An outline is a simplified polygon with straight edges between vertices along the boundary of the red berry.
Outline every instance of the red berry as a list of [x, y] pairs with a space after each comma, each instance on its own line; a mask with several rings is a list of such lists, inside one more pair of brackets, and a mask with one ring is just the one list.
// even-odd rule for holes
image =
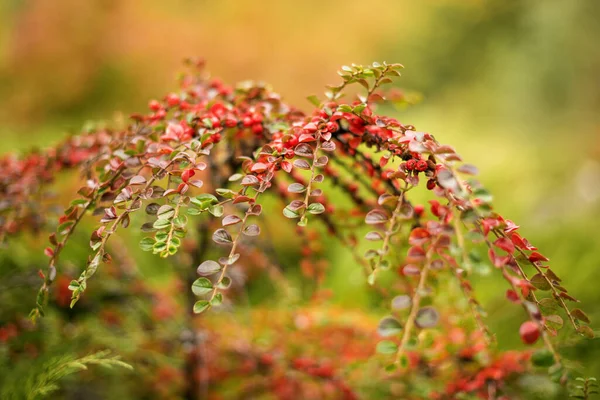
[[159, 109], [161, 110], [156, 111], [155, 116], [156, 119], [161, 119], [165, 118], [166, 114], [166, 111], [163, 109]]
[[252, 129], [253, 133], [258, 134], [262, 133], [263, 131], [263, 126], [259, 123], [255, 123], [257, 124], [252, 125]]
[[253, 113], [251, 117], [253, 122], [256, 123], [261, 123], [263, 120], [263, 116], [259, 113]]
[[249, 126], [253, 125], [253, 122], [251, 118], [249, 117], [244, 117], [242, 121], [242, 122], [245, 127], [249, 127]]
[[328, 122], [326, 125], [326, 129], [327, 131], [332, 133], [336, 132], [339, 128], [338, 124], [334, 122]]
[[172, 93], [166, 96], [166, 100], [169, 107], [173, 107], [179, 104], [180, 103], [180, 99], [179, 98], [176, 94]]
[[416, 166], [416, 161], [413, 159], [411, 159], [406, 162], [406, 169], [410, 171], [414, 170]]
[[156, 100], [151, 100], [149, 103], [149, 108], [153, 111], [158, 111], [162, 107], [160, 103]]
[[530, 345], [535, 343], [538, 339], [540, 335], [540, 330], [538, 324], [532, 321], [526, 321], [520, 326], [519, 332], [521, 339], [524, 343]]
[[426, 161], [424, 160], [420, 160], [416, 162], [416, 170], [422, 172], [427, 170], [428, 169], [428, 165]]
[[429, 190], [433, 190], [435, 188], [436, 184], [435, 180], [431, 179], [429, 181], [428, 179], [427, 185], [427, 189]]

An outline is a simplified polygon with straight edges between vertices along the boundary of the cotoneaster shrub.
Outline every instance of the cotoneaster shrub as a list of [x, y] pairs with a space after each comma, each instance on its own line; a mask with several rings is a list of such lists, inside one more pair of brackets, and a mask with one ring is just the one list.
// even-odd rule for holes
[[[44, 316], [51, 297], [57, 306], [77, 309], [86, 298], [88, 286], [106, 278], [93, 276], [107, 264], [127, 264], [126, 249], [116, 235], [131, 227], [145, 232], [140, 249], [174, 261], [173, 267], [182, 278], [188, 299], [187, 311], [169, 300], [176, 295], [152, 292], [138, 275], [121, 296], [141, 296], [153, 299], [151, 326], [159, 326], [176, 313], [186, 321], [191, 336], [184, 340], [185, 368], [160, 370], [165, 377], [157, 385], [166, 399], [173, 393], [186, 393], [186, 398], [203, 398], [205, 391], [231, 379], [237, 380], [235, 395], [230, 391], [224, 396], [253, 396], [267, 391], [282, 399], [307, 398], [494, 398], [520, 398], [511, 383], [520, 374], [544, 367], [552, 379], [564, 385], [576, 374], [572, 363], [561, 356], [557, 333], [566, 325], [580, 336], [593, 337], [590, 321], [550, 267], [548, 258], [523, 236], [518, 225], [493, 211], [490, 194], [474, 177], [478, 169], [464, 162], [452, 147], [439, 143], [434, 136], [378, 112], [390, 99], [402, 103], [402, 95], [384, 92], [384, 86], [400, 75], [400, 64], [341, 67], [341, 84], [327, 87], [326, 98], [308, 97], [315, 109], [308, 115], [286, 103], [266, 85], [246, 81], [233, 87], [205, 75], [202, 62], [190, 62], [192, 72], [182, 76], [179, 90], [149, 104], [149, 113], [132, 115], [130, 125], [120, 130], [93, 130], [69, 138], [53, 148], [21, 157], [7, 156], [0, 160], [1, 241], [5, 242], [22, 231], [44, 231], [51, 202], [43, 195], [59, 174], [75, 168], [80, 171], [82, 185], [57, 223], [45, 253], [49, 260], [47, 269], [38, 273], [43, 281], [30, 317], [35, 322]], [[302, 243], [299, 268], [308, 279], [321, 281], [327, 268], [323, 253], [328, 234], [351, 254], [375, 293], [388, 305], [389, 315], [369, 326], [369, 316], [359, 316], [361, 328], [327, 324], [320, 326], [311, 310], [293, 314], [296, 333], [258, 347], [249, 334], [231, 344], [245, 326], [222, 325], [220, 311], [235, 307], [237, 291], [245, 284], [234, 272], [240, 264], [251, 277], [252, 268], [263, 268], [286, 301], [293, 303], [297, 294], [273, 264], [272, 244], [260, 234], [268, 220], [281, 232], [292, 229]], [[523, 308], [523, 320], [518, 333], [532, 351], [496, 351], [494, 333], [487, 327], [485, 313], [475, 297], [470, 280], [474, 270], [483, 262], [479, 254], [485, 252], [503, 285], [497, 285], [510, 306]], [[89, 258], [74, 280], [62, 273], [61, 254], [85, 218], [98, 222], [89, 236]], [[283, 323], [271, 313], [257, 329], [281, 332]], [[594, 380], [584, 380], [571, 394], [585, 399], [593, 392]], [[18, 334], [18, 323], [3, 324], [0, 339], [5, 343]], [[201, 327], [217, 336], [200, 349], [195, 332]], [[126, 311], [114, 311], [103, 323], [121, 325], [128, 317]], [[209, 375], [198, 372], [211, 359]], [[354, 369], [360, 370], [362, 378], [352, 378]], [[344, 100], [345, 93], [359, 93]]]

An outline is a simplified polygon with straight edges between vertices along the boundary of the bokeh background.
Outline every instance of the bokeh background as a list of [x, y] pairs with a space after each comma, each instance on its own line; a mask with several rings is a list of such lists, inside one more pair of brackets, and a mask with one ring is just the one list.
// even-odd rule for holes
[[[89, 121], [117, 121], [130, 113], [144, 110], [149, 99], [162, 96], [175, 86], [175, 78], [184, 57], [204, 56], [212, 73], [230, 82], [248, 79], [268, 81], [291, 103], [308, 110], [307, 95], [322, 93], [324, 85], [337, 82], [336, 70], [343, 64], [379, 61], [400, 62], [406, 67], [398, 84], [402, 89], [422, 95], [422, 102], [398, 113], [399, 120], [435, 134], [438, 140], [455, 146], [465, 160], [480, 167], [480, 179], [493, 192], [497, 211], [521, 224], [523, 234], [548, 255], [566, 287], [582, 301], [582, 308], [596, 321], [600, 321], [600, 235], [597, 229], [600, 207], [600, 3], [596, 0], [396, 0], [392, 1], [170, 0], [0, 0], [0, 153], [17, 152], [53, 143], [66, 135], [79, 131]], [[502, 339], [499, 345], [509, 347], [518, 342], [516, 328], [521, 320], [520, 309], [510, 307], [501, 295], [500, 280], [483, 276], [475, 289], [490, 309], [490, 324]], [[340, 262], [332, 263], [324, 286], [335, 289], [333, 301], [345, 307], [363, 307], [364, 280], [347, 278], [353, 275], [351, 257], [336, 248]], [[581, 360], [586, 373], [600, 375], [600, 344], [595, 339], [566, 350]]]

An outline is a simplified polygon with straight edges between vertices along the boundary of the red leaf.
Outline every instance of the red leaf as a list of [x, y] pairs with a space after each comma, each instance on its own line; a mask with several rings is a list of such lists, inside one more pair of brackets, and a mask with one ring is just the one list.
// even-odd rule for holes
[[497, 239], [494, 243], [495, 246], [505, 251], [509, 254], [512, 254], [515, 250], [514, 244], [513, 244], [511, 240], [507, 238], [502, 237]]
[[520, 235], [516, 233], [512, 233], [514, 234], [510, 235], [510, 238], [513, 244], [517, 247], [522, 249], [526, 249], [527, 247], [526, 243]]
[[355, 137], [349, 141], [349, 145], [352, 149], [356, 149], [361, 144], [362, 140], [360, 137]]
[[291, 163], [287, 161], [283, 161], [282, 163], [281, 161], [281, 170], [282, 168], [285, 172], [290, 173], [292, 169], [292, 165]]
[[430, 237], [430, 233], [424, 228], [418, 227], [414, 229], [413, 229], [409, 237], [409, 244], [413, 246], [418, 246], [424, 244]]
[[183, 182], [187, 183], [191, 177], [195, 175], [195, 171], [192, 169], [187, 169], [182, 173], [181, 177], [183, 181]]
[[501, 257], [496, 254], [493, 249], [489, 249], [488, 254], [488, 255], [494, 266], [498, 268], [502, 267], [507, 264], [510, 259], [510, 256]]
[[518, 294], [513, 290], [509, 289], [506, 292], [506, 298], [512, 302], [515, 303], [519, 303], [520, 301]]
[[510, 233], [515, 231], [519, 229], [520, 227], [510, 220], [505, 220], [506, 226], [504, 229], [505, 233]]
[[54, 256], [54, 250], [52, 248], [48, 247], [44, 250], [44, 253], [47, 257], [51, 257], [50, 258]]
[[247, 196], [239, 196], [235, 198], [232, 203], [235, 204], [241, 203], [248, 202], [251, 198]]
[[261, 173], [267, 170], [268, 166], [268, 165], [263, 163], [257, 162], [259, 163], [255, 163], [251, 168], [251, 172], [257, 173]]
[[431, 211], [434, 216], [439, 217], [441, 216], [440, 209], [440, 203], [436, 200], [430, 200], [429, 202], [431, 205]]
[[420, 270], [419, 267], [413, 264], [408, 264], [403, 267], [402, 268], [402, 274], [406, 276], [417, 276], [420, 274]]
[[512, 233], [510, 237], [511, 240], [516, 247], [532, 251], [533, 250], [537, 250], [537, 248], [530, 244], [526, 239], [522, 237], [517, 233]]
[[412, 246], [408, 251], [406, 261], [409, 262], [418, 262], [424, 259], [426, 254], [423, 248], [418, 246]]
[[532, 262], [545, 261], [549, 261], [549, 259], [541, 254], [537, 252], [533, 252], [529, 257], [529, 261]]
[[130, 179], [130, 184], [133, 185], [138, 185], [142, 184], [146, 182], [146, 178], [142, 176], [138, 175], [135, 176]]
[[317, 126], [313, 123], [312, 122], [303, 126], [303, 128], [306, 132], [313, 133], [317, 131]]
[[185, 183], [180, 183], [182, 184], [179, 184], [177, 189], [177, 193], [184, 194], [188, 191], [189, 187], [190, 186]]
[[316, 140], [314, 136], [311, 134], [301, 134], [298, 139], [299, 143], [303, 143], [312, 142]]
[[485, 233], [486, 237], [490, 230], [496, 227], [500, 224], [498, 220], [490, 218], [486, 218], [481, 221], [481, 222], [483, 226], [484, 235]]

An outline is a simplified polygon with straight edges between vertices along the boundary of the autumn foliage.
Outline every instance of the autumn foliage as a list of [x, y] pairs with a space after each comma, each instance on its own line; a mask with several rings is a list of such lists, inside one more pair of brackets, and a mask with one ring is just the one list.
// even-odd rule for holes
[[[314, 109], [308, 114], [284, 102], [269, 86], [246, 81], [232, 87], [204, 73], [203, 63], [194, 61], [180, 80], [180, 89], [150, 103], [148, 112], [133, 115], [127, 128], [92, 130], [70, 138], [50, 149], [0, 159], [0, 240], [7, 242], [23, 232], [42, 232], [53, 226], [45, 251], [49, 265], [38, 273], [42, 281], [30, 318], [38, 323], [51, 306], [68, 313], [91, 305], [87, 291], [108, 277], [121, 281], [122, 296], [142, 298], [150, 303], [152, 328], [179, 318], [188, 326], [182, 346], [183, 366], [158, 365], [144, 387], [165, 398], [253, 398], [268, 392], [278, 399], [363, 398], [449, 399], [460, 398], [510, 399], [515, 395], [514, 380], [522, 374], [545, 370], [553, 381], [566, 385], [578, 375], [562, 357], [558, 333], [565, 324], [579, 336], [594, 337], [588, 318], [552, 270], [547, 256], [527, 240], [518, 225], [494, 211], [490, 194], [474, 177], [478, 169], [462, 160], [453, 147], [438, 142], [434, 136], [384, 114], [392, 104], [406, 102], [401, 92], [384, 90], [404, 68], [399, 64], [351, 65], [340, 69], [341, 83], [327, 87], [326, 98], [308, 97]], [[315, 293], [306, 306], [294, 306], [294, 311], [255, 309], [253, 327], [237, 322], [225, 324], [226, 315], [238, 305], [246, 280], [269, 279], [281, 294], [282, 303], [297, 304], [297, 293], [276, 264], [270, 239], [262, 234], [268, 224], [279, 232], [290, 231], [302, 243], [295, 268], [309, 281], [320, 282], [327, 272], [326, 247], [335, 242], [350, 254], [379, 303], [387, 307], [387, 316], [355, 315], [348, 322], [346, 309], [320, 310], [322, 292]], [[485, 262], [492, 265], [508, 307], [522, 307], [524, 317], [518, 334], [527, 348], [501, 352], [474, 291], [472, 277]], [[173, 260], [173, 267], [180, 280], [157, 291], [139, 276], [127, 272], [131, 254], [117, 236], [128, 229], [142, 229], [141, 250]], [[80, 188], [73, 191], [72, 201], [56, 222], [48, 218], [50, 203], [43, 195], [59, 175], [75, 168], [81, 175]], [[61, 255], [73, 237], [81, 233], [83, 221], [94, 221], [87, 261], [72, 279], [61, 269]], [[124, 327], [127, 316], [115, 304], [103, 306], [100, 290], [90, 296], [96, 299], [103, 325]], [[0, 341], [6, 343], [18, 335], [24, 321], [2, 323]], [[144, 345], [165, 353], [174, 342], [148, 338]], [[265, 335], [287, 333], [262, 345], [257, 338], [263, 330]], [[587, 398], [589, 389], [576, 389], [573, 395]], [[201, 342], [198, 331], [209, 332], [211, 339]], [[234, 390], [219, 392], [234, 380]]]

